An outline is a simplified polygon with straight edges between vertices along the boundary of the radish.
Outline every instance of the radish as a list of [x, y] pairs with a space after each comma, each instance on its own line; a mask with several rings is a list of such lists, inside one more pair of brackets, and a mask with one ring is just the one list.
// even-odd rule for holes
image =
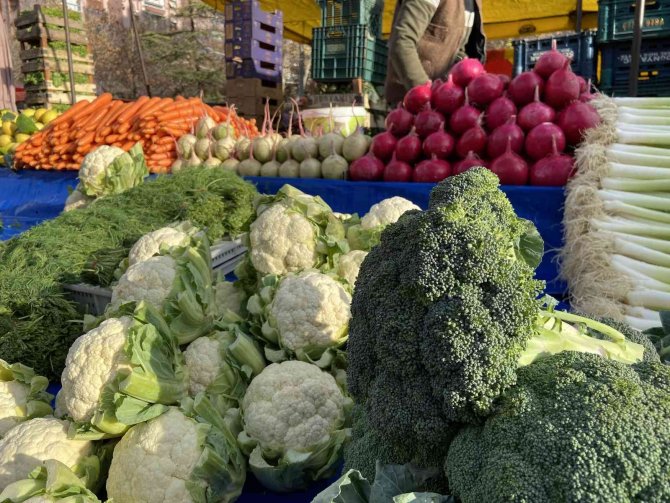
[[422, 141], [413, 129], [408, 136], [400, 139], [397, 144], [395, 153], [398, 160], [412, 165], [421, 157], [422, 151]]
[[406, 136], [411, 130], [414, 124], [414, 117], [410, 112], [403, 108], [399, 103], [398, 107], [391, 111], [386, 118], [385, 125], [386, 129], [399, 138]]
[[450, 74], [447, 81], [434, 91], [432, 97], [431, 102], [433, 109], [434, 109], [445, 115], [451, 114], [464, 104], [465, 96], [464, 90], [453, 82], [453, 75]]
[[592, 88], [592, 84], [590, 79], [589, 78], [587, 85], [587, 90], [581, 94], [579, 100], [585, 103], [591, 101], [596, 98], [596, 95], [591, 92]]
[[433, 156], [433, 159], [425, 160], [418, 164], [414, 170], [412, 179], [414, 182], [433, 183], [438, 183], [451, 175], [451, 166], [447, 161], [441, 160]]
[[397, 160], [395, 153], [391, 161], [384, 170], [383, 175], [384, 181], [391, 182], [407, 182], [411, 181], [413, 171], [411, 166], [405, 162]]
[[511, 80], [510, 76], [503, 74], [496, 74], [496, 78], [497, 76], [501, 81], [503, 84], [503, 88], [506, 90], [508, 87], [511, 81]]
[[486, 72], [484, 67], [478, 59], [469, 58], [465, 58], [454, 65], [449, 75], [453, 75], [453, 79], [454, 83], [463, 88], [467, 87], [470, 82], [476, 77]]
[[240, 176], [259, 176], [261, 169], [261, 163], [255, 159], [254, 155], [254, 146], [252, 142], [249, 151], [249, 157], [238, 164], [237, 169]]
[[235, 155], [238, 160], [242, 161], [248, 159], [251, 145], [251, 141], [247, 137], [243, 137], [238, 139], [235, 145]]
[[491, 163], [490, 170], [497, 175], [502, 185], [523, 185], [527, 184], [529, 173], [528, 165], [525, 160], [512, 150], [511, 139], [507, 145], [506, 150], [502, 155], [498, 157]]
[[307, 136], [304, 130], [298, 103], [292, 99], [297, 111], [298, 117], [298, 124], [300, 133], [300, 137], [291, 145], [291, 157], [297, 161], [301, 162], [309, 158], [317, 157], [318, 153], [318, 145], [315, 139], [311, 136]]
[[342, 155], [348, 162], [352, 162], [362, 157], [367, 153], [371, 143], [371, 138], [363, 133], [361, 129], [357, 128], [355, 132], [349, 136], [345, 138], [342, 148]]
[[467, 89], [470, 102], [480, 107], [484, 107], [503, 94], [504, 88], [503, 82], [495, 75], [488, 73], [484, 73], [477, 76], [468, 84]]
[[312, 158], [308, 158], [300, 163], [299, 174], [300, 178], [322, 178], [321, 163], [316, 159]]
[[567, 59], [563, 68], [556, 71], [549, 77], [545, 87], [545, 101], [550, 105], [556, 109], [562, 109], [571, 102], [579, 99], [580, 93], [580, 85], [577, 77], [570, 68], [570, 63]]
[[515, 123], [517, 117], [511, 117], [507, 123], [497, 128], [489, 135], [488, 140], [487, 151], [489, 158], [494, 159], [504, 154], [509, 145], [512, 151], [518, 153], [522, 153], [524, 142], [524, 134], [522, 129]]
[[539, 86], [540, 95], [542, 95], [544, 88], [544, 81], [537, 73], [530, 71], [520, 74], [511, 81], [508, 90], [508, 96], [519, 108], [533, 101], [535, 94], [535, 89]]
[[574, 172], [574, 158], [568, 155], [559, 153], [556, 147], [556, 140], [552, 137], [552, 154], [536, 162], [530, 169], [530, 181], [531, 185], [540, 186], [565, 186], [567, 182]]
[[333, 152], [341, 156], [342, 150], [342, 146], [344, 142], [344, 138], [341, 134], [334, 132], [330, 132], [321, 137], [317, 142], [319, 154], [321, 158], [325, 158], [329, 156]]
[[453, 175], [461, 174], [470, 169], [476, 167], [484, 167], [488, 168], [488, 163], [482, 160], [473, 152], [469, 152], [466, 157], [462, 160], [458, 162], [453, 165]]
[[326, 179], [345, 179], [348, 170], [349, 164], [336, 150], [334, 145], [333, 145], [329, 156], [324, 159], [321, 165], [322, 176]]
[[533, 70], [544, 79], [549, 79], [553, 73], [565, 67], [566, 62], [569, 64], [569, 59], [563, 54], [557, 50], [557, 44], [556, 40], [552, 40], [552, 49], [542, 54], [538, 60]]
[[465, 96], [465, 105], [454, 112], [450, 119], [450, 127], [452, 131], [458, 135], [462, 134], [469, 129], [477, 125], [482, 114], [478, 109], [470, 105], [467, 90]]
[[230, 171], [237, 172], [240, 161], [234, 158], [230, 158], [228, 159], [222, 163], [222, 168], [223, 168]]
[[370, 150], [375, 157], [386, 163], [390, 160], [395, 150], [398, 141], [392, 133], [387, 131], [387, 132], [377, 134], [372, 140]]
[[300, 164], [296, 161], [290, 158], [283, 163], [282, 163], [279, 169], [278, 173], [280, 177], [287, 178], [298, 178], [300, 173]]
[[431, 87], [431, 82], [417, 86], [409, 90], [405, 96], [403, 103], [406, 110], [413, 114], [417, 114], [426, 108], [429, 103], [430, 103], [432, 94]]
[[278, 177], [278, 171], [281, 164], [274, 159], [262, 165], [260, 171], [260, 176], [265, 177]]
[[488, 106], [486, 113], [486, 124], [489, 131], [492, 131], [496, 128], [505, 124], [513, 116], [517, 115], [517, 108], [513, 101], [504, 96], [496, 99]]
[[599, 114], [590, 104], [579, 101], [570, 104], [560, 113], [557, 123], [562, 130], [569, 145], [576, 145], [581, 142], [584, 132], [599, 125], [601, 121]]
[[534, 102], [530, 103], [523, 107], [518, 116], [518, 124], [523, 130], [527, 132], [531, 130], [535, 127], [545, 122], [553, 122], [556, 115], [554, 109], [539, 100], [539, 87], [536, 87]]
[[433, 133], [424, 140], [423, 147], [423, 151], [426, 156], [435, 158], [445, 160], [450, 156], [454, 149], [454, 140], [452, 136], [445, 132], [441, 124], [439, 130]]
[[445, 121], [443, 115], [436, 111], [430, 109], [419, 113], [415, 119], [415, 128], [418, 135], [423, 139], [424, 139], [442, 128]]
[[384, 163], [370, 153], [353, 162], [349, 168], [349, 178], [354, 181], [373, 181], [381, 179], [384, 171]]
[[548, 155], [555, 149], [560, 152], [563, 152], [566, 146], [566, 139], [562, 130], [555, 124], [546, 122], [539, 125], [529, 132], [526, 138], [525, 147], [527, 155], [536, 161]]
[[582, 77], [578, 75], [576, 76], [580, 86], [580, 94], [584, 93], [588, 91], [589, 87], [586, 80]]
[[438, 89], [444, 82], [442, 79], [438, 78], [433, 81], [431, 85], [431, 92], [434, 93], [436, 89]]
[[456, 151], [459, 157], [463, 158], [467, 156], [469, 152], [473, 152], [477, 154], [481, 154], [485, 151], [488, 139], [486, 131], [482, 128], [480, 124], [478, 124], [465, 132], [458, 140], [456, 147]]

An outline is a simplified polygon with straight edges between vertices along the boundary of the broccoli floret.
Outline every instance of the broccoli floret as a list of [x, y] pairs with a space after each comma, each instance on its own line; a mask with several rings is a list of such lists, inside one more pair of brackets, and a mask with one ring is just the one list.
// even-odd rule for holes
[[483, 425], [465, 427], [452, 442], [446, 464], [446, 472], [453, 494], [464, 503], [531, 502], [654, 502], [670, 501], [670, 459], [667, 455], [670, 444], [670, 368], [659, 363], [644, 362], [632, 366], [584, 353], [565, 352], [541, 360], [519, 370], [517, 385], [506, 392], [492, 414]]
[[[654, 362], [660, 362], [661, 360], [655, 346], [649, 337], [643, 333], [629, 326], [628, 324], [608, 318], [595, 319], [613, 328], [621, 333], [630, 341], [639, 344], [644, 347], [644, 352], [643, 361]], [[589, 334], [595, 337], [600, 338], [604, 337], [600, 333], [589, 330]]]

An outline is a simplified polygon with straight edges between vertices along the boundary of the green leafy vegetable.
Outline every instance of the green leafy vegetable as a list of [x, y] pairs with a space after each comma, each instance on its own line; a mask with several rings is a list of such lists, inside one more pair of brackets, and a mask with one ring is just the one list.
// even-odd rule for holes
[[20, 114], [16, 121], [16, 133], [25, 134], [31, 134], [37, 131], [37, 128], [33, 119], [25, 115]]

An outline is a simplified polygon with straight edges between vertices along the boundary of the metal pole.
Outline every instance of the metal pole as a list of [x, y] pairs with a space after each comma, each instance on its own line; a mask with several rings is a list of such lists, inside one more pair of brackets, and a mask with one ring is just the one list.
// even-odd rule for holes
[[629, 75], [629, 81], [628, 94], [632, 97], [636, 97], [638, 93], [638, 83], [641, 45], [642, 39], [642, 27], [644, 22], [645, 6], [645, 0], [636, 0], [633, 37], [631, 52], [631, 63]]
[[137, 30], [135, 22], [135, 18], [133, 6], [133, 0], [129, 0], [130, 14], [131, 23], [138, 52], [142, 72], [145, 86], [148, 97], [152, 97], [150, 86], [146, 70], [140, 39]]
[[576, 19], [575, 32], [577, 33], [581, 33], [582, 29], [583, 13], [583, 0], [577, 0], [576, 11]]
[[70, 37], [68, 9], [67, 4], [67, 0], [62, 0], [64, 20], [64, 25], [66, 41], [66, 48], [68, 65], [70, 88], [70, 99], [71, 105], [75, 104], [76, 100], [75, 81], [73, 63], [71, 46]]

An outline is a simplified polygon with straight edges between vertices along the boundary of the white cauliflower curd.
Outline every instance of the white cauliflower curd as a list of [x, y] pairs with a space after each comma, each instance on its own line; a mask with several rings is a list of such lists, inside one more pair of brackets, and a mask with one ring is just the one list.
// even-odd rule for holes
[[185, 246], [189, 244], [191, 237], [186, 232], [174, 227], [165, 227], [149, 233], [141, 237], [130, 250], [127, 263], [131, 266], [159, 254], [162, 246], [170, 247], [176, 247]]
[[396, 222], [406, 212], [412, 210], [420, 210], [419, 206], [404, 198], [398, 196], [386, 199], [372, 206], [367, 214], [361, 220], [361, 227], [364, 229], [372, 229], [378, 227], [385, 227]]
[[338, 276], [343, 279], [353, 288], [357, 279], [361, 265], [369, 252], [361, 250], [353, 250], [339, 257], [335, 271]]

